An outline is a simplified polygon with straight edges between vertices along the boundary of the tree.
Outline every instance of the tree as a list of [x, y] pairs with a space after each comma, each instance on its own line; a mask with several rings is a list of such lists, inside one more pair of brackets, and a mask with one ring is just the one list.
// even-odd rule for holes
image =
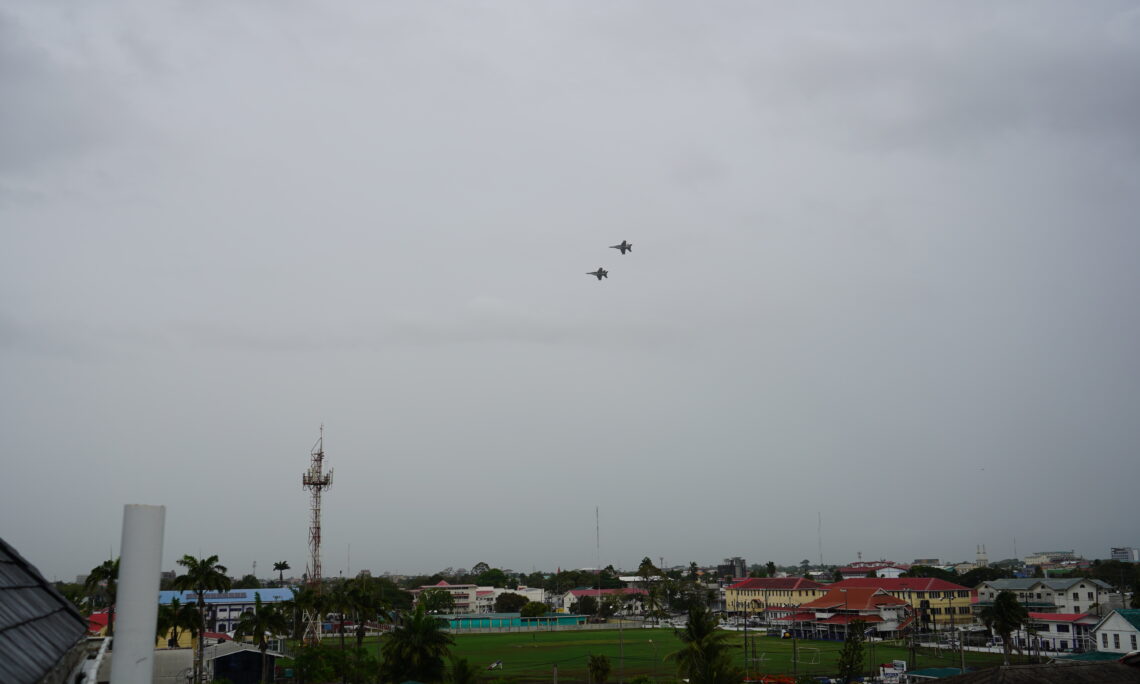
[[254, 574], [246, 574], [240, 578], [240, 579], [233, 583], [232, 587], [239, 589], [258, 589], [262, 587], [260, 580], [258, 580]]
[[382, 615], [386, 621], [390, 605], [383, 595], [383, 586], [363, 576], [347, 581], [348, 587], [347, 596], [350, 609], [356, 623], [356, 632], [357, 648], [362, 648], [368, 621], [379, 621]]
[[290, 569], [290, 564], [286, 561], [278, 561], [273, 564], [274, 571], [279, 571], [279, 583], [283, 585], [283, 571]]
[[262, 684], [269, 684], [269, 661], [267, 655], [269, 635], [282, 634], [288, 631], [289, 627], [287, 619], [271, 604], [263, 604], [259, 593], [255, 591], [255, 605], [253, 611], [247, 611], [242, 614], [235, 629], [235, 639], [247, 637], [252, 638], [262, 655], [262, 671], [261, 680]]
[[732, 663], [730, 654], [731, 650], [729, 633], [717, 629], [717, 617], [705, 606], [699, 603], [691, 606], [688, 615], [688, 621], [684, 630], [677, 634], [683, 644], [680, 650], [670, 654], [667, 658], [677, 663], [679, 677], [688, 679], [691, 684], [736, 684], [742, 680], [744, 673]]
[[472, 568], [470, 572], [474, 575], [478, 575], [482, 573], [486, 572], [492, 568], [485, 562], [480, 561], [475, 564]]
[[861, 674], [863, 666], [864, 654], [863, 649], [865, 622], [861, 620], [854, 620], [848, 624], [846, 636], [843, 648], [839, 655], [838, 663], [839, 677], [846, 684], [852, 681]]
[[444, 663], [454, 642], [451, 636], [442, 631], [441, 619], [427, 613], [422, 605], [418, 605], [413, 613], [406, 615], [383, 642], [382, 649], [383, 661], [380, 669], [381, 679], [386, 682], [403, 682], [409, 680], [431, 683], [442, 681], [444, 674]]
[[455, 603], [454, 596], [449, 592], [443, 589], [435, 588], [430, 588], [420, 593], [417, 604], [424, 607], [425, 612], [432, 613], [449, 613], [454, 607]]
[[450, 668], [446, 675], [445, 681], [449, 684], [474, 684], [482, 679], [482, 672], [475, 666], [469, 663], [467, 659], [452, 659]]
[[182, 604], [178, 598], [172, 598], [170, 604], [159, 606], [156, 628], [156, 637], [160, 638], [168, 635], [168, 646], [177, 647], [179, 634], [180, 631], [189, 631], [192, 637], [197, 637], [199, 618], [196, 608], [192, 605]]
[[571, 605], [571, 612], [580, 615], [591, 615], [597, 613], [598, 607], [598, 600], [591, 596], [583, 596]]
[[193, 674], [194, 682], [200, 682], [203, 674], [203, 653], [202, 634], [206, 631], [205, 616], [205, 600], [204, 596], [207, 591], [226, 591], [231, 588], [231, 581], [226, 574], [226, 567], [219, 564], [217, 554], [201, 559], [185, 554], [177, 563], [187, 569], [185, 573], [175, 578], [174, 585], [175, 589], [185, 591], [193, 591], [197, 598], [196, 603], [199, 621], [195, 643], [195, 653]]
[[540, 617], [546, 614], [548, 609], [546, 605], [540, 602], [530, 601], [525, 604], [519, 611], [521, 617]]
[[113, 637], [114, 628], [115, 605], [117, 597], [117, 580], [119, 571], [120, 559], [110, 560], [105, 561], [91, 570], [85, 582], [85, 588], [92, 595], [101, 596], [108, 608], [108, 621], [107, 636]]
[[509, 613], [518, 612], [528, 603], [528, 599], [524, 596], [516, 593], [507, 592], [497, 595], [493, 608], [494, 612], [503, 613]]
[[1009, 665], [1011, 650], [1011, 634], [1028, 621], [1028, 610], [1019, 603], [1015, 595], [1009, 591], [1001, 591], [995, 598], [993, 605], [987, 606], [980, 611], [979, 616], [984, 625], [1002, 638], [1004, 658], [1004, 664]]
[[803, 559], [800, 563], [801, 575], [805, 577], [809, 577], [810, 568], [811, 564], [809, 559]]
[[592, 684], [605, 684], [611, 670], [611, 665], [608, 658], [604, 655], [589, 654], [587, 664], [587, 670], [589, 675], [589, 679]]
[[771, 561], [767, 561], [766, 566], [767, 572], [769, 577], [775, 577], [777, 572], [776, 564]]
[[508, 578], [502, 569], [495, 568], [491, 568], [476, 575], [474, 583], [483, 586], [490, 586], [499, 588], [506, 587], [508, 583]]

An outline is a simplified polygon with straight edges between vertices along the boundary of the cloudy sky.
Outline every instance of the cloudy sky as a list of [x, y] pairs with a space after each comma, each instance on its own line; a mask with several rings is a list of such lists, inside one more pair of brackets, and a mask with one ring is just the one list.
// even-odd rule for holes
[[[518, 570], [635, 564], [645, 555], [671, 563], [714, 563], [729, 555], [785, 563], [863, 558], [971, 560], [979, 543], [996, 559], [1056, 548], [1105, 558], [1111, 545], [1138, 545], [1135, 488], [1140, 479], [1140, 231], [1140, 3], [716, 2], [196, 2], [11, 0], [0, 4], [0, 341], [0, 534], [50, 577], [68, 579], [118, 552], [124, 503], [166, 505], [165, 568], [183, 554], [216, 555], [237, 575], [287, 559], [299, 575], [307, 556], [308, 499], [299, 482], [322, 423], [334, 482], [324, 504], [325, 572], [426, 572], [484, 562]], [[635, 245], [630, 255], [607, 248], [625, 238]], [[602, 283], [585, 274], [600, 265], [611, 271]]]

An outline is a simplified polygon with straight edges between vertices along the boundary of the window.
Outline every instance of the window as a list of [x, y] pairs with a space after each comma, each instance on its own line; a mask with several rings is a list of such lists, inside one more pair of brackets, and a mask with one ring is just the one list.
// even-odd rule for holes
[[1087, 595], [1087, 597], [1089, 601], [1093, 601], [1094, 600], [1094, 596], [1093, 592], [1088, 592]]
[[1108, 637], [1107, 633], [1102, 633], [1101, 637], [1102, 645], [1103, 649], [1108, 647]]
[[1120, 648], [1120, 641], [1119, 637], [1120, 637], [1119, 633], [1113, 633], [1113, 648], [1119, 650]]
[[933, 599], [936, 599], [941, 597], [941, 593], [937, 591], [931, 591], [933, 592], [929, 592], [929, 597]]
[[930, 613], [933, 615], [940, 615], [941, 613], [941, 608], [937, 607], [935, 607], [930, 609]]
[[1073, 592], [1072, 597], [1072, 598], [1074, 601], [1079, 600], [1079, 593], [1077, 592]]
[[1042, 598], [1042, 594], [1040, 592], [1036, 593], [1036, 599], [1040, 599]]
[[1080, 611], [1080, 606], [1075, 604], [1073, 606], [1073, 611], [1078, 613], [1082, 611]]
[[1066, 633], [1070, 632], [1070, 627], [1066, 624], [1057, 624], [1055, 626], [1057, 632]]
[[1131, 648], [1133, 651], [1137, 650], [1137, 634], [1131, 634], [1130, 637], [1131, 644]]
[[972, 609], [968, 606], [962, 606], [958, 608], [959, 615], [960, 614], [970, 614]]
[[1065, 640], [1061, 640], [1059, 643], [1059, 648], [1062, 650], [1067, 650], [1068, 648], [1068, 642]]

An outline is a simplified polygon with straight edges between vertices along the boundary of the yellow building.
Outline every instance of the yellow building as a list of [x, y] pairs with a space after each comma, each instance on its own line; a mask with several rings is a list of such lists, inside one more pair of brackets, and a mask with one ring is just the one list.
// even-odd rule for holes
[[800, 577], [788, 577], [784, 578], [749, 578], [725, 588], [725, 607], [728, 612], [751, 614], [774, 608], [794, 607], [822, 596], [827, 592], [827, 587], [819, 583]]
[[880, 588], [893, 596], [907, 601], [914, 610], [920, 624], [930, 624], [938, 626], [963, 626], [973, 622], [972, 606], [974, 602], [974, 590], [940, 579], [920, 577], [916, 578], [857, 578], [844, 580], [830, 586], [837, 588], [854, 587], [867, 587]]

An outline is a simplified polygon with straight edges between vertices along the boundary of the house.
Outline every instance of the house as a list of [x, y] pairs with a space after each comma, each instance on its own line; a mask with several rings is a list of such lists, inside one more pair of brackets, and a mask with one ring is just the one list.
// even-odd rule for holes
[[915, 577], [917, 578], [856, 578], [834, 583], [831, 587], [848, 588], [865, 588], [870, 587], [882, 589], [891, 595], [907, 602], [914, 611], [920, 623], [938, 626], [951, 626], [973, 623], [972, 607], [975, 593], [969, 588], [936, 578]]
[[[53, 684], [78, 681], [88, 658], [87, 621], [69, 601], [12, 547], [0, 538], [0, 682], [39, 682]], [[95, 648], [95, 652], [100, 658], [104, 652]]]
[[1090, 650], [1091, 630], [1098, 621], [1097, 616], [1086, 614], [1037, 612], [1029, 612], [1028, 628], [1016, 631], [1012, 636], [1017, 646], [1042, 651], [1063, 651]]
[[474, 584], [451, 584], [442, 580], [433, 585], [424, 585], [411, 590], [414, 600], [418, 602], [420, 594], [428, 590], [441, 590], [451, 594], [453, 601], [453, 607], [447, 612], [455, 614], [463, 614], [475, 612], [478, 604], [477, 595], [478, 587]]
[[[790, 608], [815, 599], [825, 594], [827, 589], [824, 585], [801, 577], [786, 577], [782, 578], [751, 578], [740, 581], [725, 588], [725, 610], [735, 613], [761, 613], [772, 608]], [[784, 613], [791, 611], [778, 611]]]
[[913, 610], [906, 600], [893, 596], [883, 589], [875, 587], [854, 587], [842, 588], [832, 585], [823, 596], [799, 605], [800, 613], [812, 613], [812, 619], [796, 626], [826, 639], [843, 639], [850, 624], [857, 621], [863, 621], [864, 629], [885, 637], [896, 634], [913, 622]]
[[998, 593], [1005, 591], [1011, 591], [1023, 606], [1032, 611], [1040, 612], [1083, 613], [1095, 612], [1109, 601], [1112, 587], [1101, 580], [1082, 578], [1013, 578], [992, 580], [980, 583], [976, 588], [978, 599], [976, 606], [979, 609], [992, 605]]
[[1098, 651], [1118, 653], [1127, 653], [1140, 650], [1140, 609], [1118, 609], [1101, 619], [1091, 630]]
[[623, 597], [623, 601], [628, 607], [624, 612], [628, 613], [635, 612], [642, 612], [644, 608], [644, 600], [648, 593], [645, 589], [626, 587], [625, 588], [603, 589], [578, 588], [569, 591], [555, 599], [556, 611], [569, 613], [573, 612], [571, 607], [583, 598], [588, 597], [601, 601], [610, 596], [618, 596]]
[[910, 565], [897, 563], [885, 560], [877, 561], [859, 561], [837, 569], [843, 579], [866, 578], [873, 573], [875, 577], [886, 578], [897, 578], [903, 573], [910, 569]]
[[545, 591], [540, 587], [529, 587], [520, 585], [513, 589], [486, 586], [482, 587], [472, 584], [450, 584], [445, 581], [441, 581], [434, 585], [424, 585], [410, 592], [417, 598], [424, 591], [430, 589], [441, 589], [451, 594], [455, 603], [449, 614], [481, 614], [494, 612], [494, 606], [497, 599], [502, 593], [514, 593], [524, 596], [528, 601], [545, 602]]

